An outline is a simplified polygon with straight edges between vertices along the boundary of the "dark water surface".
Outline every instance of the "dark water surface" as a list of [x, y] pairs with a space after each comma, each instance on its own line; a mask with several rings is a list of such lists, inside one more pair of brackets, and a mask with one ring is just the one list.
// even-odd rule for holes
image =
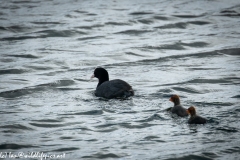
[[[130, 1], [124, 0], [108, 0], [104, 1], [76, 0], [63, 1], [57, 0], [5, 0], [0, 2], [0, 99], [1, 103], [0, 118], [0, 157], [4, 159], [13, 159], [9, 156], [3, 157], [5, 153], [10, 154], [41, 152], [51, 155], [65, 154], [65, 159], [165, 159], [169, 160], [180, 159], [240, 159], [240, 110], [239, 106], [240, 86], [240, 0], [204, 0], [200, 1], [188, 0], [177, 1], [169, 0]], [[107, 101], [96, 98], [93, 93], [97, 85], [97, 79], [89, 80], [96, 66], [102, 66], [109, 71], [110, 79], [122, 79], [130, 83], [135, 90], [136, 95], [127, 101], [111, 100]], [[180, 95], [182, 104], [187, 108], [192, 105], [196, 106], [197, 113], [208, 119], [208, 123], [204, 125], [187, 125], [188, 118], [179, 118], [164, 110], [174, 105], [168, 101], [172, 93]], [[28, 157], [23, 159], [40, 159]]]

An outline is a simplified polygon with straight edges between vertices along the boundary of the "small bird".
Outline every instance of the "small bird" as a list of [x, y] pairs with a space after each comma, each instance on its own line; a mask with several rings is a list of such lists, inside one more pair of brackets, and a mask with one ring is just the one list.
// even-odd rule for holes
[[178, 95], [172, 95], [170, 99], [168, 100], [174, 103], [174, 105], [171, 109], [171, 112], [176, 114], [181, 117], [189, 116], [188, 115], [188, 113], [184, 107], [182, 107], [182, 105], [180, 103], [180, 99]]
[[122, 80], [118, 79], [113, 80], [109, 81], [109, 76], [107, 70], [106, 70], [103, 68], [99, 67], [94, 70], [94, 73], [91, 78], [97, 77], [99, 80], [95, 93], [95, 95], [98, 97], [102, 97], [108, 99], [116, 98], [120, 98], [124, 99], [134, 95], [134, 92], [131, 86], [126, 82]]
[[196, 107], [192, 106], [188, 108], [187, 111], [191, 116], [189, 120], [188, 121], [189, 124], [205, 124], [207, 120], [206, 119], [202, 117], [197, 115], [196, 112], [195, 108]]

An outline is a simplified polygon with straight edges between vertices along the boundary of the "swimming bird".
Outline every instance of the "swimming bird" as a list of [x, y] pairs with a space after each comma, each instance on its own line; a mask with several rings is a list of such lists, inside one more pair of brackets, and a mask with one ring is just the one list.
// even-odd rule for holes
[[196, 114], [196, 111], [194, 106], [192, 106], [188, 108], [187, 111], [191, 116], [189, 120], [188, 121], [189, 124], [205, 124], [207, 120], [204, 118]]
[[170, 99], [168, 100], [174, 103], [174, 105], [171, 109], [171, 112], [177, 114], [179, 116], [183, 117], [188, 116], [188, 112], [186, 110], [180, 103], [180, 99], [178, 95], [172, 95]]
[[111, 80], [109, 82], [109, 76], [107, 70], [103, 68], [99, 67], [94, 70], [94, 73], [91, 78], [95, 78], [94, 77], [98, 78], [99, 81], [95, 92], [95, 96], [109, 99], [116, 98], [120, 98], [124, 99], [126, 98], [134, 95], [134, 92], [132, 88], [128, 83], [124, 81], [119, 79]]

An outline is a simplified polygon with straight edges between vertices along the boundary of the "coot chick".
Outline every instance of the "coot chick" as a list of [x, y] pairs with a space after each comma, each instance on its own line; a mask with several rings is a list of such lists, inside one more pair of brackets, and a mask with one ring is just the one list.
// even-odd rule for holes
[[99, 67], [94, 70], [94, 73], [91, 78], [97, 77], [99, 80], [95, 93], [95, 96], [99, 97], [108, 98], [106, 99], [119, 98], [124, 99], [126, 98], [134, 95], [134, 92], [131, 86], [126, 82], [122, 80], [118, 79], [113, 80], [109, 81], [109, 76], [107, 70], [104, 69]]
[[205, 124], [207, 120], [204, 118], [196, 114], [196, 112], [195, 107], [192, 106], [188, 108], [187, 111], [191, 116], [189, 120], [188, 121], [189, 124]]
[[174, 105], [171, 109], [171, 112], [176, 114], [181, 117], [189, 116], [188, 115], [188, 113], [185, 108], [184, 109], [180, 103], [180, 99], [178, 95], [172, 95], [170, 99], [168, 100], [174, 103]]

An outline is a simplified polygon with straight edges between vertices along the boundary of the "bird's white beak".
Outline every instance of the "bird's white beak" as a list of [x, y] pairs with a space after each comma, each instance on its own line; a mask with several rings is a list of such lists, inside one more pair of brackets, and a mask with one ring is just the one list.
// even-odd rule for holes
[[95, 77], [94, 73], [91, 77], [91, 79]]

